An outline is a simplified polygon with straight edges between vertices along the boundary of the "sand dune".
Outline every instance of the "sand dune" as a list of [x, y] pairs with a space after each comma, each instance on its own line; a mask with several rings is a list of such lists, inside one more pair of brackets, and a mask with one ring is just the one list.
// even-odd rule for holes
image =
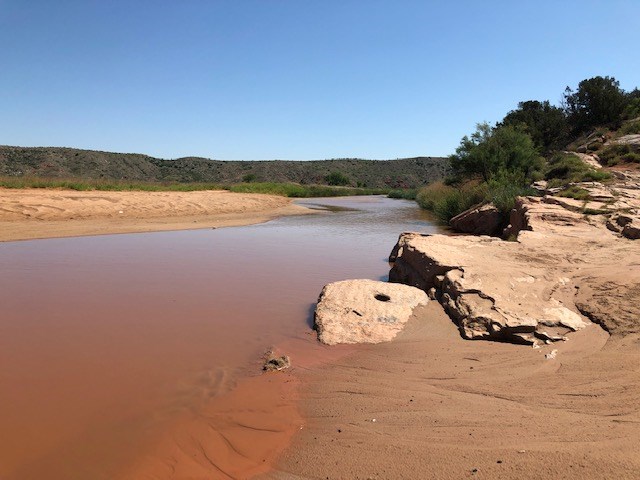
[[121, 233], [147, 232], [243, 225], [262, 222], [283, 215], [309, 213], [308, 209], [292, 204], [290, 199], [273, 195], [232, 193], [224, 191], [164, 192], [112, 192], [23, 189], [0, 189], [0, 241]]

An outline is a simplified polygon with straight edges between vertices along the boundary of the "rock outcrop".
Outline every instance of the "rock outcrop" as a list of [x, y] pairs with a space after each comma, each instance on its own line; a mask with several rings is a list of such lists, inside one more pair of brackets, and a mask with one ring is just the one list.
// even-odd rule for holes
[[501, 213], [494, 205], [489, 203], [475, 206], [467, 210], [452, 218], [449, 223], [452, 228], [457, 232], [474, 234], [475, 235], [496, 235], [500, 234], [503, 220]]
[[378, 343], [392, 340], [404, 327], [415, 307], [428, 303], [427, 293], [419, 289], [409, 286], [370, 280], [346, 280], [328, 284], [322, 289], [315, 312], [315, 326], [320, 341], [328, 345], [366, 343]]
[[[411, 285], [434, 294], [457, 325], [463, 337], [470, 339], [489, 339], [531, 344], [561, 340], [569, 333], [587, 326], [590, 318], [604, 326], [613, 334], [640, 333], [640, 250], [631, 240], [637, 231], [636, 214], [640, 205], [639, 190], [628, 184], [609, 187], [594, 185], [604, 199], [615, 189], [614, 200], [607, 203], [613, 210], [618, 203], [625, 206], [623, 211], [617, 211], [609, 221], [614, 227], [605, 228], [607, 215], [586, 214], [585, 210], [564, 199], [553, 197], [531, 197], [519, 198], [504, 235], [517, 241], [510, 241], [484, 236], [454, 236], [405, 233], [401, 235], [390, 256], [393, 267], [390, 273], [390, 281]], [[615, 286], [616, 298], [626, 300], [614, 303], [607, 297], [605, 285]], [[630, 194], [623, 198], [620, 193], [626, 189]]]

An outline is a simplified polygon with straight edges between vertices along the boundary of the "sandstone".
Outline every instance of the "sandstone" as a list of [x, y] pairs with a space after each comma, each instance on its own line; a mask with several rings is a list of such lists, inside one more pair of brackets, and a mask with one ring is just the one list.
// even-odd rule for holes
[[585, 148], [584, 152], [564, 152], [567, 153], [571, 153], [579, 157], [582, 162], [595, 169], [601, 169], [602, 165], [600, 164], [599, 157], [595, 154], [585, 153], [588, 148]]
[[493, 204], [477, 205], [467, 210], [452, 218], [449, 223], [452, 228], [457, 231], [463, 233], [469, 233], [477, 235], [495, 235], [500, 233], [503, 220], [501, 213]]
[[628, 134], [630, 135], [625, 135], [618, 138], [610, 141], [611, 144], [626, 145], [624, 144], [631, 145], [640, 145], [640, 134]]
[[[430, 235], [409, 232], [401, 235], [389, 258], [393, 265], [390, 274], [390, 281], [411, 285], [431, 293], [444, 307], [464, 338], [507, 341], [534, 345], [565, 340], [570, 332], [586, 328], [592, 319], [614, 335], [640, 334], [640, 251], [617, 231], [631, 239], [640, 235], [639, 222], [640, 194], [638, 174], [626, 173], [623, 182], [610, 187], [599, 184], [591, 186], [599, 191], [603, 199], [614, 195], [626, 198], [624, 210], [615, 211], [608, 221], [606, 229], [604, 215], [585, 215], [574, 202], [549, 196], [519, 198], [503, 235], [514, 241], [505, 241], [494, 237]], [[586, 205], [604, 206], [604, 203], [592, 202]]]
[[346, 280], [328, 284], [323, 289], [320, 295], [314, 318], [319, 340], [323, 343], [330, 345], [341, 344], [378, 343], [392, 340], [404, 327], [415, 307], [426, 304], [428, 300], [427, 294], [421, 290], [410, 286], [370, 280]]

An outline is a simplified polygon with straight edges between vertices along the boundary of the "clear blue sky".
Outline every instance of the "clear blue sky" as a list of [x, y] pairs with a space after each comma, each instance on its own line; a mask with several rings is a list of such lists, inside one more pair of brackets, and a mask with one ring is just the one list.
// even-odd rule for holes
[[614, 75], [626, 90], [640, 85], [640, 0], [578, 1], [445, 1], [285, 0], [0, 0], [0, 144], [31, 146], [65, 146], [123, 152], [139, 152], [166, 158], [193, 155], [222, 159], [314, 159], [344, 157], [381, 158], [451, 154], [464, 134], [472, 132], [477, 121], [498, 121], [521, 100], [546, 99], [557, 104], [565, 87], [596, 75]]

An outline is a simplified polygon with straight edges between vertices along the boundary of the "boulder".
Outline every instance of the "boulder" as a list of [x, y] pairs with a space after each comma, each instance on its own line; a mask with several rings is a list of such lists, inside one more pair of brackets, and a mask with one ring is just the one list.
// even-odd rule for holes
[[617, 213], [611, 216], [606, 223], [608, 229], [617, 233], [621, 233], [625, 237], [633, 240], [640, 239], [640, 216], [622, 212], [624, 213]]
[[495, 235], [500, 233], [503, 221], [503, 217], [498, 209], [494, 205], [489, 203], [475, 206], [467, 210], [452, 218], [449, 223], [452, 228], [457, 231], [463, 233], [469, 233], [477, 235]]
[[640, 220], [635, 222], [626, 224], [622, 230], [622, 235], [627, 238], [633, 240], [640, 239]]
[[330, 345], [341, 344], [378, 343], [392, 340], [404, 327], [415, 307], [426, 304], [428, 300], [427, 294], [421, 290], [410, 286], [370, 280], [346, 280], [328, 284], [323, 289], [319, 297], [314, 319], [319, 339], [322, 343]]

